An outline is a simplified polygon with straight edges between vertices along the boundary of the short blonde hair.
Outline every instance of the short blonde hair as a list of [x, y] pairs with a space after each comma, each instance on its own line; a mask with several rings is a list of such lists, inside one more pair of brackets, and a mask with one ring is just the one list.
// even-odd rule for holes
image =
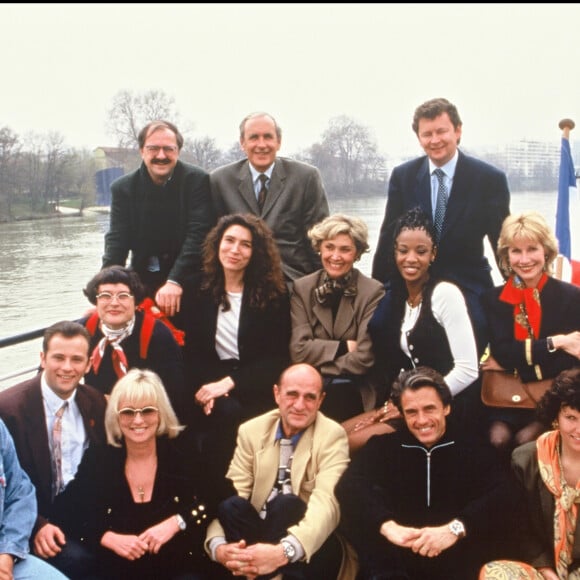
[[159, 411], [159, 424], [157, 430], [157, 436], [166, 435], [170, 438], [176, 437], [184, 428], [179, 422], [162, 382], [158, 375], [152, 371], [143, 369], [133, 368], [123, 377], [118, 380], [111, 391], [105, 415], [105, 427], [108, 444], [120, 448], [123, 435], [120, 426], [118, 413], [120, 402], [128, 402], [138, 408], [144, 401], [157, 407]]
[[339, 235], [344, 234], [348, 235], [353, 241], [355, 245], [357, 253], [355, 260], [360, 259], [361, 255], [369, 250], [368, 239], [368, 228], [365, 222], [357, 217], [353, 217], [342, 214], [333, 214], [315, 225], [309, 230], [308, 235], [310, 237], [314, 250], [318, 252], [323, 241], [332, 239]]
[[512, 246], [517, 239], [528, 239], [537, 243], [543, 246], [545, 254], [546, 266], [546, 270], [551, 276], [553, 271], [553, 263], [558, 254], [558, 242], [541, 214], [535, 211], [527, 211], [514, 215], [510, 215], [504, 220], [498, 241], [497, 249], [499, 266], [505, 276], [509, 276], [510, 272], [509, 259], [508, 255], [510, 246]]

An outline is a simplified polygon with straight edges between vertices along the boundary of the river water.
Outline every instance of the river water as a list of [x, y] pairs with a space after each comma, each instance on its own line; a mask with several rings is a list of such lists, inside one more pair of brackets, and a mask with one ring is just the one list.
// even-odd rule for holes
[[[65, 217], [58, 219], [27, 221], [0, 225], [0, 338], [43, 328], [59, 320], [79, 318], [90, 305], [82, 292], [83, 287], [100, 268], [104, 234], [108, 227], [109, 215], [87, 213], [82, 217]], [[385, 196], [335, 201], [330, 203], [332, 213], [340, 212], [360, 217], [369, 226], [369, 241], [371, 252], [364, 255], [357, 265], [362, 272], [370, 274], [372, 258], [384, 212]], [[1, 379], [17, 370], [38, 364], [41, 347], [41, 338], [18, 345], [0, 349], [0, 389], [18, 382], [22, 378]], [[555, 223], [556, 193], [512, 193], [511, 213], [533, 208], [542, 213], [553, 228]], [[579, 216], [578, 200], [574, 199], [571, 205], [572, 232]], [[580, 256], [580, 234], [572, 238], [573, 256]], [[499, 275], [496, 270], [494, 275], [499, 284]]]

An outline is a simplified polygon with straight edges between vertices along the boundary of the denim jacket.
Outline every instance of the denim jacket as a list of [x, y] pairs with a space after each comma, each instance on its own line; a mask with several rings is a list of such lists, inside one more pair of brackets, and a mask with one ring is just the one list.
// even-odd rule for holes
[[6, 553], [21, 558], [25, 558], [29, 551], [29, 540], [37, 515], [37, 505], [34, 487], [26, 473], [20, 465], [12, 438], [3, 421], [0, 419], [0, 553]]

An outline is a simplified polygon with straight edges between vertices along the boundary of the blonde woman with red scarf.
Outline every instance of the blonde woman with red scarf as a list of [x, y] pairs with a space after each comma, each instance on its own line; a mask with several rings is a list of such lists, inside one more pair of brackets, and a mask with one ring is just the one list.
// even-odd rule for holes
[[480, 572], [479, 580], [580, 580], [580, 535], [578, 531], [578, 506], [580, 502], [580, 367], [561, 372], [540, 401], [538, 410], [540, 417], [553, 428], [539, 436], [537, 440], [518, 447], [514, 450], [512, 458], [512, 469], [519, 491], [522, 513], [517, 519], [518, 560], [500, 560], [487, 563]]
[[[508, 217], [504, 221], [498, 242], [499, 265], [507, 279], [505, 284], [487, 291], [482, 298], [489, 328], [491, 356], [480, 365], [480, 370], [516, 370], [524, 382], [554, 378], [563, 370], [580, 365], [580, 288], [552, 277], [552, 266], [558, 252], [557, 241], [542, 215], [532, 210]], [[514, 447], [536, 439], [545, 428], [532, 409], [488, 408], [489, 436], [493, 445], [509, 454]]]

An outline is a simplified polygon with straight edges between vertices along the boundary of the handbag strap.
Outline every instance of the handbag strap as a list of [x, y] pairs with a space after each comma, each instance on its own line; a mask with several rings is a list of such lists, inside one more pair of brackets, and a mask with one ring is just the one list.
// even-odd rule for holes
[[534, 403], [537, 406], [539, 402], [539, 399], [534, 397], [527, 383], [521, 380], [521, 376], [520, 378], [521, 384], [523, 389], [527, 395]]

